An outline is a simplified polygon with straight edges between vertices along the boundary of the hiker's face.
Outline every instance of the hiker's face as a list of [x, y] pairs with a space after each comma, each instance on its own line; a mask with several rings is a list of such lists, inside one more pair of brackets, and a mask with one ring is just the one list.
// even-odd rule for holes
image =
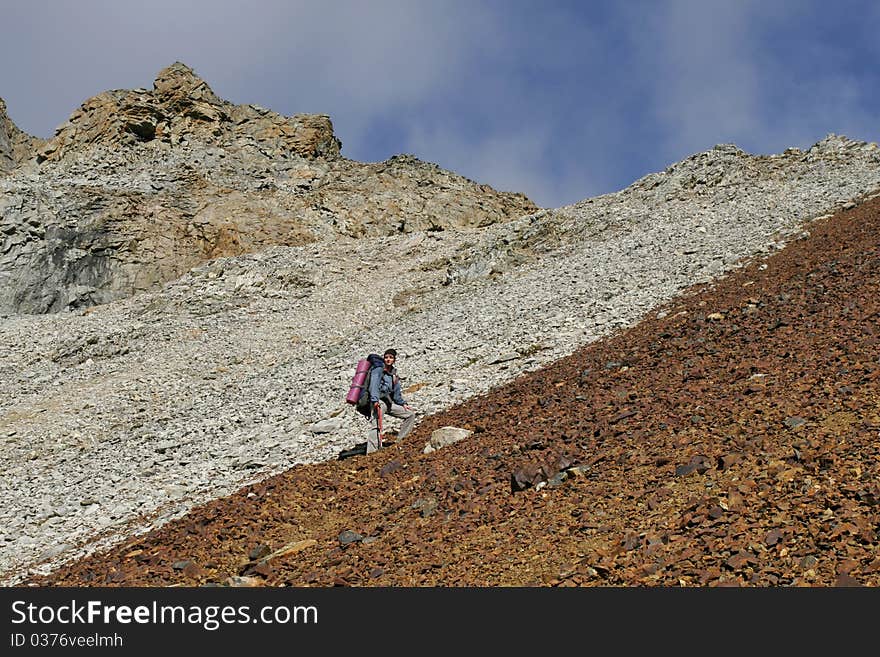
[[384, 354], [384, 362], [386, 367], [390, 367], [394, 365], [396, 358], [395, 356], [390, 354], [386, 354], [385, 356]]

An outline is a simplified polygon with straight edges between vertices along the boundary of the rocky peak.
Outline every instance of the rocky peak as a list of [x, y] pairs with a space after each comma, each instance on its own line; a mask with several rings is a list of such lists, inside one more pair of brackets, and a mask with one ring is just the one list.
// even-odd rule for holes
[[291, 156], [335, 158], [339, 156], [341, 142], [335, 137], [329, 115], [299, 114], [289, 117], [250, 105], [237, 106], [219, 98], [205, 81], [184, 63], [176, 62], [158, 73], [152, 90], [143, 89], [106, 91], [89, 99], [57, 130], [55, 135], [38, 153], [37, 162], [60, 161], [70, 154], [81, 154], [98, 146], [116, 149], [176, 147], [195, 144], [237, 150], [253, 146], [271, 157]]
[[207, 83], [197, 75], [191, 68], [180, 62], [175, 63], [161, 70], [156, 77], [153, 88], [156, 98], [164, 105], [168, 107], [178, 106], [182, 109], [190, 105], [195, 101], [204, 102], [214, 105], [219, 105], [224, 102], [217, 97]]
[[37, 147], [42, 144], [43, 140], [32, 136], [20, 130], [8, 116], [5, 101], [0, 97], [0, 175], [10, 171], [24, 161], [32, 157]]

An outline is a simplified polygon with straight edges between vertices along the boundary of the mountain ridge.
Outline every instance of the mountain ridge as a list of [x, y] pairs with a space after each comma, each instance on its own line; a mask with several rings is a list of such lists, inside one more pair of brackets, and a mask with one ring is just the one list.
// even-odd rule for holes
[[329, 115], [301, 114], [287, 117], [254, 105], [233, 105], [221, 99], [187, 65], [176, 63], [160, 71], [151, 90], [113, 90], [87, 100], [31, 157], [23, 157], [26, 140], [16, 140], [15, 166], [0, 177], [0, 235], [0, 313], [45, 313], [95, 306], [158, 287], [201, 263], [216, 257], [252, 253], [274, 245], [295, 246], [339, 236], [370, 237], [433, 230], [477, 228], [535, 212], [539, 208], [523, 194], [498, 191], [406, 154], [378, 163], [360, 163], [343, 157]]

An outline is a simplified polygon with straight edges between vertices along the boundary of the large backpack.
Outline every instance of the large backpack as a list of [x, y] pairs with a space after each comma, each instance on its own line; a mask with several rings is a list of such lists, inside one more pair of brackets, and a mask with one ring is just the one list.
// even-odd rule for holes
[[370, 418], [372, 413], [369, 390], [371, 374], [375, 367], [384, 367], [384, 362], [383, 357], [374, 353], [370, 353], [366, 358], [359, 361], [356, 368], [349, 391], [346, 397], [346, 402], [355, 406], [356, 410], [367, 418]]

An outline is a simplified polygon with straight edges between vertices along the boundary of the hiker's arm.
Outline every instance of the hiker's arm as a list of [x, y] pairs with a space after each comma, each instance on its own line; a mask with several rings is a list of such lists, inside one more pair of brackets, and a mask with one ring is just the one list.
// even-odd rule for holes
[[[370, 377], [369, 389], [370, 401], [374, 404], [379, 401], [379, 395], [381, 375], [381, 368], [375, 368]], [[374, 371], [377, 369], [380, 370], [379, 372]]]
[[401, 384], [400, 384], [399, 380], [396, 380], [392, 392], [392, 397], [395, 403], [401, 406], [406, 406], [406, 402], [404, 400], [402, 396]]

